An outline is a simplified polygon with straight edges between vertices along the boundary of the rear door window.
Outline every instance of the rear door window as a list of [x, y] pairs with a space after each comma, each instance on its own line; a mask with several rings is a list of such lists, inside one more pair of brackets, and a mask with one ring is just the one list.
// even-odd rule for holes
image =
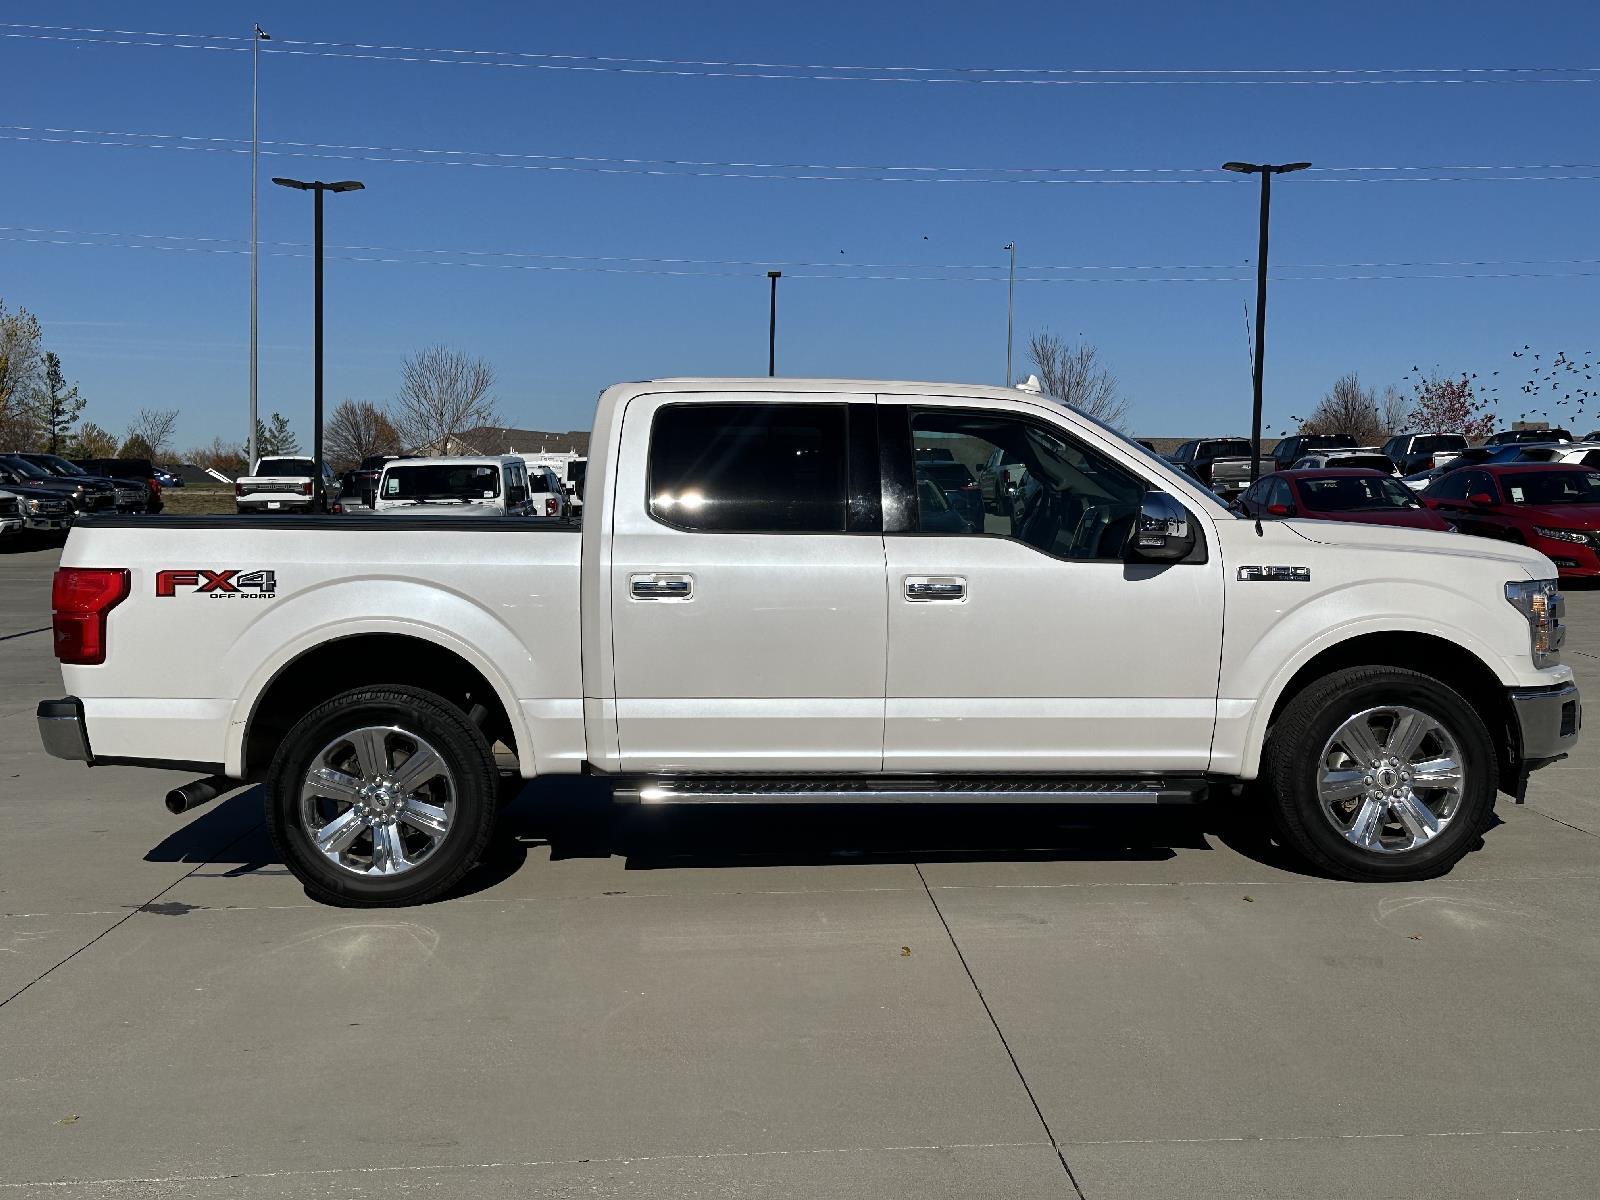
[[844, 404], [708, 403], [666, 405], [655, 413], [649, 457], [648, 504], [656, 520], [681, 529], [712, 532], [844, 533], [847, 526], [847, 409]]

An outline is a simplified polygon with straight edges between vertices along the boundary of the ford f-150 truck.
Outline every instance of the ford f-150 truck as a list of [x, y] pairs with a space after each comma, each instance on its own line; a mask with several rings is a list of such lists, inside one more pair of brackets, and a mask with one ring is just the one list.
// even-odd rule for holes
[[[1478, 842], [1499, 791], [1520, 799], [1528, 771], [1566, 754], [1582, 720], [1572, 671], [1560, 662], [1564, 610], [1551, 561], [1527, 548], [1427, 531], [1294, 519], [1258, 522], [1233, 513], [1171, 465], [1096, 422], [1029, 391], [936, 384], [761, 379], [660, 381], [613, 386], [598, 401], [583, 527], [543, 518], [373, 518], [89, 517], [70, 535], [54, 585], [54, 637], [68, 696], [40, 704], [40, 733], [51, 754], [92, 764], [179, 766], [214, 775], [167, 796], [176, 812], [243, 780], [264, 780], [268, 826], [286, 862], [315, 898], [362, 905], [419, 902], [452, 888], [486, 849], [500, 792], [496, 753], [512, 755], [522, 777], [585, 773], [612, 780], [618, 799], [638, 803], [982, 802], [1160, 804], [1217, 796], [1254, 810], [1319, 871], [1348, 880], [1409, 880], [1442, 873]], [[1010, 513], [954, 522], [919, 492], [916, 463], [949, 458], [974, 471], [995, 458], [1024, 465], [1027, 488]]]

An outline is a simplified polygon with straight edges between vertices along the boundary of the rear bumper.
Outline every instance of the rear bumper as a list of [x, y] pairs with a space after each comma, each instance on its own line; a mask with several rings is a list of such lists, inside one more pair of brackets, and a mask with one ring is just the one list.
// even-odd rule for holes
[[1581, 702], [1576, 684], [1568, 683], [1548, 688], [1512, 689], [1508, 694], [1520, 736], [1521, 761], [1525, 770], [1532, 770], [1566, 756], [1577, 740], [1581, 729]]
[[88, 739], [82, 704], [76, 696], [61, 699], [40, 701], [37, 710], [37, 719], [41, 741], [46, 752], [56, 758], [92, 763], [93, 759]]

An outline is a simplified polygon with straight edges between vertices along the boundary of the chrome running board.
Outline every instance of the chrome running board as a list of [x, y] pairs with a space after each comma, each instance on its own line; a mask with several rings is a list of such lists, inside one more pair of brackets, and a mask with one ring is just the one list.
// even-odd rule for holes
[[847, 776], [841, 777], [801, 776], [783, 777], [703, 775], [674, 775], [620, 780], [612, 793], [616, 802], [652, 805], [712, 804], [829, 804], [845, 802], [868, 804], [1094, 804], [1109, 805], [1192, 804], [1202, 797], [1206, 784], [1200, 776]]

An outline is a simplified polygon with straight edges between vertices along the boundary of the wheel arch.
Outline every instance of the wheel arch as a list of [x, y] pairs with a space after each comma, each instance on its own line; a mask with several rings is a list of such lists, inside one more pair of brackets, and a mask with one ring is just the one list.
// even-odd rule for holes
[[1429, 632], [1388, 630], [1357, 634], [1322, 648], [1276, 683], [1274, 691], [1262, 701], [1259, 732], [1248, 740], [1247, 777], [1255, 776], [1273, 724], [1285, 706], [1313, 681], [1341, 669], [1364, 666], [1405, 668], [1433, 678], [1455, 690], [1481, 715], [1495, 743], [1503, 784], [1513, 779], [1515, 771], [1516, 724], [1504, 683], [1481, 657], [1460, 644]]
[[395, 685], [415, 686], [439, 695], [470, 715], [481, 705], [478, 719], [490, 741], [503, 740], [515, 752], [524, 775], [532, 774], [532, 742], [510, 688], [489, 663], [483, 662], [469, 649], [408, 627], [404, 630], [364, 629], [342, 633], [287, 653], [261, 671], [250, 690], [241, 696], [229, 728], [226, 765], [229, 775], [251, 779], [264, 771], [282, 738], [301, 717], [334, 695], [359, 687]]

